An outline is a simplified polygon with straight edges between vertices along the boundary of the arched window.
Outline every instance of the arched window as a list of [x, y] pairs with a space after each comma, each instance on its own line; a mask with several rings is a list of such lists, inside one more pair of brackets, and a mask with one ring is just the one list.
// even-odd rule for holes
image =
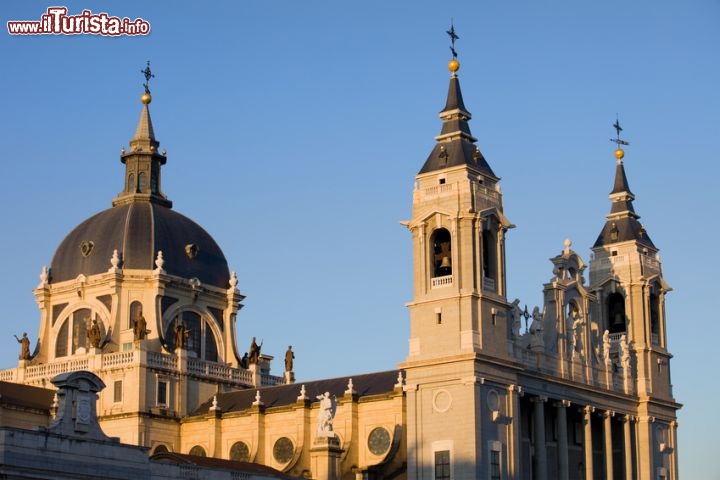
[[650, 319], [651, 333], [652, 337], [651, 339], [653, 344], [659, 344], [660, 322], [660, 298], [657, 290], [653, 288], [650, 294]]
[[497, 277], [497, 255], [495, 235], [489, 230], [483, 230], [482, 235], [482, 258], [483, 280], [483, 290], [495, 290]]
[[622, 294], [616, 292], [609, 295], [607, 301], [607, 309], [608, 315], [607, 322], [609, 333], [622, 333], [626, 332], [625, 307], [625, 300]]
[[56, 337], [55, 357], [63, 357], [68, 355], [68, 335], [70, 319], [66, 319], [63, 323]]
[[130, 329], [134, 328], [134, 324], [135, 320], [139, 318], [143, 311], [142, 307], [142, 303], [138, 301], [133, 301], [130, 305], [130, 309], [127, 328]]
[[[93, 318], [97, 318], [92, 310], [88, 308], [82, 308], [72, 312], [69, 316], [64, 319], [55, 339], [55, 357], [61, 357], [74, 354], [80, 348], [86, 348], [90, 347], [87, 336], [87, 333]], [[101, 335], [105, 334], [103, 323], [98, 321], [101, 331]]]
[[153, 454], [165, 453], [169, 452], [169, 449], [163, 444], [158, 444], [153, 451]]
[[249, 448], [247, 444], [241, 441], [240, 441], [233, 444], [230, 450], [229, 456], [231, 460], [237, 461], [248, 462], [250, 459], [250, 455]]
[[441, 228], [434, 231], [431, 238], [432, 277], [439, 277], [452, 275], [452, 268], [451, 239], [450, 233], [447, 229]]
[[127, 188], [126, 190], [130, 193], [136, 193], [135, 177], [134, 173], [130, 173], [128, 176], [128, 181]]
[[146, 193], [147, 185], [146, 173], [141, 171], [138, 175], [138, 191], [141, 193]]
[[154, 173], [151, 176], [151, 193], [157, 193], [158, 189], [158, 180], [157, 175], [158, 174]]
[[201, 457], [206, 457], [206, 453], [204, 448], [198, 445], [194, 445], [191, 449], [190, 448], [189, 455]]
[[191, 311], [184, 311], [171, 321], [167, 322], [164, 329], [164, 333], [165, 343], [172, 352], [176, 349], [175, 338], [175, 328], [178, 322], [183, 323], [188, 332], [186, 348], [188, 352], [192, 352], [197, 358], [218, 362], [218, 352], [217, 341], [212, 329], [207, 320], [204, 320], [198, 313]]

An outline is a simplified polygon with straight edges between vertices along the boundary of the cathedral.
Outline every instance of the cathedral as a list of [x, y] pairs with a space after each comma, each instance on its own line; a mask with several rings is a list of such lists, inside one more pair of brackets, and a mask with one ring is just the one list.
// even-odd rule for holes
[[[87, 371], [97, 377], [96, 417], [103, 432], [125, 444], [143, 447], [154, 457], [175, 453], [265, 465], [294, 478], [333, 479], [490, 479], [570, 479], [677, 480], [676, 413], [680, 406], [673, 397], [664, 303], [669, 287], [664, 279], [658, 249], [639, 220], [626, 172], [618, 121], [615, 178], [608, 172], [610, 207], [587, 263], [567, 243], [552, 260], [552, 274], [542, 287], [544, 305], [529, 312], [505, 294], [508, 276], [521, 273], [506, 271], [505, 237], [514, 226], [505, 214], [499, 180], [470, 130], [471, 113], [463, 101], [458, 73], [460, 66], [453, 48], [446, 104], [440, 113], [441, 131], [415, 178], [410, 219], [404, 222], [412, 245], [414, 295], [409, 307], [410, 335], [406, 361], [388, 371], [302, 383], [295, 380], [292, 349], [284, 353], [284, 374], [271, 375], [272, 357], [254, 342], [247, 356], [238, 351], [235, 325], [244, 297], [220, 247], [201, 226], [174, 210], [161, 176], [168, 159], [155, 136], [150, 113], [149, 65], [137, 130], [119, 159], [126, 169], [111, 207], [78, 224], [59, 245], [49, 268], [43, 268], [34, 293], [41, 315], [35, 348], [24, 334], [18, 366], [0, 372], [0, 381], [50, 389], [54, 378]], [[41, 425], [43, 407], [35, 405], [32, 421]], [[48, 425], [57, 409], [57, 396], [45, 415]]]

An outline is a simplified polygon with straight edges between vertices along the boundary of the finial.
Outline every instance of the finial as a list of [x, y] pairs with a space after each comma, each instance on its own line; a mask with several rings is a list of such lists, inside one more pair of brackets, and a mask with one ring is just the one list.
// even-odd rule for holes
[[219, 405], [218, 407], [217, 395], [214, 395], [211, 407], [210, 406], [209, 411], [216, 411], [220, 410]]
[[155, 273], [164, 273], [163, 267], [164, 265], [164, 260], [162, 251], [158, 251], [157, 256], [155, 260], [155, 264], [157, 268], [155, 269]]
[[233, 271], [232, 273], [231, 271], [231, 276], [229, 282], [230, 285], [233, 289], [236, 288], [236, 287], [238, 283], [237, 275], [235, 271]]
[[257, 390], [256, 393], [255, 397], [255, 401], [252, 404], [252, 405], [257, 406], [262, 406], [263, 404], [262, 400], [261, 399], [261, 395], [259, 390]]
[[620, 138], [620, 132], [623, 131], [619, 123], [619, 119], [616, 113], [616, 121], [613, 125], [617, 133], [615, 139], [610, 139], [611, 142], [616, 143], [618, 147], [614, 153], [619, 165], [621, 163], [624, 157], [624, 150], [619, 145], [629, 145], [629, 142], [625, 141]]
[[152, 96], [150, 95], [149, 82], [152, 77], [153, 79], [155, 75], [152, 72], [150, 68], [150, 62], [148, 59], [147, 64], [145, 69], [140, 71], [144, 76], [146, 81], [143, 85], [145, 92], [141, 97], [141, 102], [145, 105], [149, 104], [152, 100]]
[[564, 252], [565, 254], [569, 254], [570, 252], [570, 248], [572, 244], [571, 240], [568, 237], [566, 240], [565, 238], [564, 245], [565, 247]]
[[347, 395], [353, 395], [357, 393], [354, 388], [354, 387], [352, 379], [351, 377], [348, 382], [346, 390], [344, 393]]
[[40, 280], [40, 285], [38, 286], [43, 286], [47, 283], [48, 279], [48, 271], [47, 266], [43, 265], [39, 276]]
[[111, 259], [110, 258], [111, 267], [108, 272], [114, 272], [118, 270], [119, 269], [120, 261], [120, 257], [117, 249], [114, 249], [113, 252]]
[[394, 388], [402, 388], [404, 383], [403, 375], [401, 369], [400, 371], [398, 371], [397, 381], [395, 385], [394, 384]]
[[450, 30], [446, 31], [451, 40], [451, 44], [450, 48], [452, 55], [452, 60], [448, 64], [448, 68], [452, 73], [454, 75], [460, 67], [460, 64], [457, 60], [457, 52], [455, 49], [455, 43], [459, 38], [454, 29], [453, 23], [451, 18], [451, 26]]
[[297, 398], [298, 401], [304, 401], [309, 399], [309, 398], [306, 393], [306, 388], [304, 384], [301, 387], [299, 396]]

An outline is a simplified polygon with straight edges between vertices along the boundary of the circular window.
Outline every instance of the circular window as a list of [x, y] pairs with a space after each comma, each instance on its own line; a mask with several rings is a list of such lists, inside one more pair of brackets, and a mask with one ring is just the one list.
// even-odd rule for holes
[[375, 427], [370, 433], [368, 437], [368, 447], [371, 453], [375, 455], [381, 455], [385, 453], [389, 449], [390, 445], [390, 434], [385, 428], [381, 427]]
[[248, 462], [250, 457], [249, 446], [245, 443], [240, 441], [233, 444], [230, 450], [230, 459], [236, 461]]
[[190, 449], [189, 454], [189, 455], [201, 457], [206, 457], [206, 453], [204, 448], [198, 445], [195, 446]]
[[275, 443], [273, 449], [273, 456], [275, 460], [279, 463], [283, 464], [289, 462], [293, 455], [294, 451], [294, 446], [292, 442], [289, 438], [285, 437], [280, 437]]

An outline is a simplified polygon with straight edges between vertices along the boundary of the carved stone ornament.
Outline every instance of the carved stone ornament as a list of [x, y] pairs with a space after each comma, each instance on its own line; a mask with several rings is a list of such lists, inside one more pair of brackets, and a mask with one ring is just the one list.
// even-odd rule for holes
[[192, 243], [190, 244], [185, 245], [185, 253], [187, 257], [191, 260], [195, 258], [198, 255], [199, 251], [199, 247], [195, 244]]
[[88, 257], [92, 252], [94, 247], [94, 242], [90, 241], [83, 241], [84, 242], [81, 242], [79, 248], [80, 246], [81, 253], [84, 257]]

